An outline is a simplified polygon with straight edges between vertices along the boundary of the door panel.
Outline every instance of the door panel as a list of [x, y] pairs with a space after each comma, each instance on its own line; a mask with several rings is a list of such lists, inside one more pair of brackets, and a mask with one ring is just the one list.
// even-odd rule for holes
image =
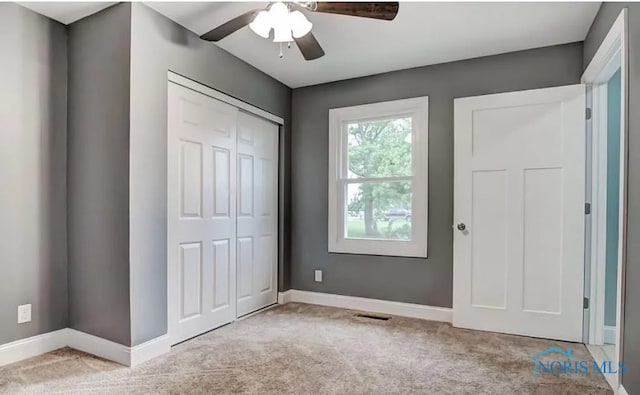
[[563, 170], [556, 168], [547, 169], [524, 169], [524, 255], [523, 310], [561, 314], [562, 284], [562, 227], [563, 195]]
[[253, 237], [238, 237], [238, 300], [241, 301], [251, 297], [252, 291], [252, 282], [253, 278], [252, 274], [253, 268]]
[[455, 221], [466, 225], [464, 230], [454, 230], [454, 326], [572, 341], [580, 341], [582, 337], [582, 306], [584, 259], [585, 145], [585, 87], [581, 85], [570, 86], [459, 99], [455, 99]]
[[202, 270], [202, 249], [200, 243], [188, 243], [180, 245], [181, 254], [180, 259], [181, 268], [180, 275], [180, 294], [182, 298], [180, 319], [182, 320], [202, 314], [201, 305], [201, 296]]
[[237, 301], [238, 317], [277, 302], [277, 191], [277, 160], [278, 126], [260, 118], [241, 112], [238, 117], [238, 165], [239, 171], [238, 190], [238, 273], [239, 279]]
[[256, 256], [262, 257], [262, 264], [256, 265], [256, 271], [255, 282], [256, 290], [259, 294], [270, 291], [272, 288], [272, 272], [275, 267], [275, 263], [273, 259], [275, 255], [274, 249], [276, 245], [276, 241], [272, 235], [267, 235], [261, 236], [257, 239], [256, 253], [257, 252]]
[[507, 214], [506, 171], [480, 171], [472, 174], [472, 194], [478, 198], [473, 200], [472, 221], [475, 230], [472, 242], [472, 247], [474, 254], [472, 262], [471, 302], [473, 306], [480, 306], [498, 308], [504, 308], [506, 304], [506, 276], [498, 276], [493, 279], [490, 287], [484, 286], [486, 282], [481, 273], [504, 273], [507, 269], [507, 256], [506, 252], [507, 236], [506, 220]]
[[214, 157], [213, 163], [214, 167], [214, 191], [213, 196], [214, 200], [213, 204], [215, 217], [230, 217], [230, 201], [231, 193], [230, 189], [231, 183], [230, 179], [233, 175], [231, 173], [231, 160], [229, 150], [222, 148], [214, 147], [213, 153]]
[[239, 157], [239, 197], [238, 201], [239, 205], [239, 210], [238, 217], [247, 217], [251, 218], [253, 216], [254, 208], [254, 187], [255, 183], [253, 175], [254, 171], [254, 159], [252, 155], [241, 154]]
[[225, 307], [229, 305], [230, 297], [230, 288], [229, 279], [231, 266], [230, 257], [230, 239], [225, 239], [223, 240], [217, 240], [213, 241], [214, 289], [213, 308], [217, 309], [221, 307]]
[[224, 103], [176, 84], [169, 83], [168, 116], [168, 285], [169, 331], [173, 344], [177, 343], [232, 321], [236, 318], [235, 292], [236, 280], [236, 214], [235, 190], [236, 186], [236, 127], [238, 110]]
[[179, 183], [181, 203], [181, 217], [200, 217], [202, 208], [201, 204], [202, 190], [202, 144], [189, 141], [180, 140], [181, 147], [180, 158], [180, 178], [181, 182]]

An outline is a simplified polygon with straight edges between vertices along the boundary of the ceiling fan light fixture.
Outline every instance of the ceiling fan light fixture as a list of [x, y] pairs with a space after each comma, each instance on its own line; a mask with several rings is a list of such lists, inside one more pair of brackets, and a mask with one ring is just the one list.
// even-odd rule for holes
[[276, 2], [270, 7], [268, 12], [271, 25], [274, 30], [274, 42], [288, 42], [292, 41], [289, 17], [289, 9], [283, 2]]
[[304, 36], [311, 31], [313, 25], [305, 16], [302, 12], [296, 10], [289, 14], [289, 21], [292, 32], [293, 37], [299, 38]]
[[269, 34], [272, 27], [271, 24], [271, 20], [270, 16], [268, 12], [263, 10], [258, 13], [253, 21], [249, 25], [250, 29], [254, 32], [260, 36], [264, 38], [269, 38]]
[[274, 37], [273, 42], [289, 42], [293, 41], [292, 33], [291, 29], [288, 25], [284, 24], [283, 25], [275, 26], [274, 29]]
[[253, 9], [233, 18], [200, 36], [201, 40], [217, 42], [249, 25], [253, 32], [264, 38], [270, 38], [271, 29], [274, 29], [274, 41], [280, 44], [280, 57], [283, 57], [282, 50], [285, 41], [290, 48], [293, 40], [306, 61], [318, 59], [326, 54], [311, 31], [313, 24], [307, 19], [306, 12], [333, 14], [390, 21], [395, 19], [398, 13], [399, 2], [386, 2], [372, 3], [364, 2], [286, 1], [270, 2], [264, 9]]
[[280, 2], [276, 2], [271, 5], [268, 12], [272, 20], [272, 24], [275, 25], [279, 24], [284, 23], [288, 16], [289, 12], [289, 8], [284, 3]]
[[275, 2], [266, 10], [260, 11], [249, 25], [252, 31], [264, 38], [269, 38], [270, 30], [274, 29], [274, 42], [290, 42], [294, 41], [294, 37], [297, 38], [303, 37], [311, 31], [312, 24], [303, 13], [297, 10], [291, 11], [287, 5], [281, 2]]

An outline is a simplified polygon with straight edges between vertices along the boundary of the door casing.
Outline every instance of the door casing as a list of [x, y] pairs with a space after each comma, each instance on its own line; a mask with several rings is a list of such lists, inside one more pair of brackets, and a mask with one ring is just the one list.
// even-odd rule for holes
[[[596, 52], [581, 78], [582, 83], [590, 85], [593, 91], [592, 108], [593, 118], [591, 122], [592, 138], [592, 153], [588, 167], [592, 181], [589, 193], [592, 199], [591, 232], [586, 235], [589, 250], [589, 259], [585, 263], [585, 297], [590, 298], [590, 307], [584, 316], [589, 325], [585, 325], [584, 342], [597, 345], [603, 343], [604, 313], [604, 297], [605, 283], [601, 250], [605, 239], [602, 235], [603, 223], [603, 202], [597, 198], [603, 196], [602, 191], [605, 186], [604, 179], [599, 176], [606, 159], [602, 157], [602, 151], [597, 149], [599, 143], [606, 134], [606, 125], [599, 121], [606, 118], [606, 98], [603, 86], [617, 70], [621, 69], [620, 171], [618, 254], [616, 344], [614, 366], [622, 360], [624, 321], [627, 221], [628, 159], [628, 61], [628, 9], [623, 8]], [[619, 375], [605, 375], [606, 379], [616, 392], [621, 385]]]

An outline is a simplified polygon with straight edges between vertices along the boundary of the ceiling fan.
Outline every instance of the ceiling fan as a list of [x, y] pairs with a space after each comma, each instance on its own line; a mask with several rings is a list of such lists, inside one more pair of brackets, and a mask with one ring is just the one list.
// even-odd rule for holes
[[337, 14], [391, 21], [396, 17], [399, 7], [399, 2], [272, 2], [264, 9], [254, 9], [234, 18], [206, 33], [199, 37], [204, 40], [217, 42], [247, 25], [257, 34], [265, 38], [269, 38], [271, 30], [274, 30], [274, 42], [285, 43], [295, 42], [306, 60], [312, 60], [322, 57], [325, 53], [311, 31], [312, 24], [302, 11]]

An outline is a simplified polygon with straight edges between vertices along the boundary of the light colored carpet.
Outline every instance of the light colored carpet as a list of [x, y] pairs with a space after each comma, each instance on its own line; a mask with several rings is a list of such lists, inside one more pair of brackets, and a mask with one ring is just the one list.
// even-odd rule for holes
[[212, 394], [235, 393], [270, 394], [519, 394], [612, 394], [602, 375], [550, 375], [534, 376], [532, 356], [554, 345], [563, 349], [571, 347], [577, 359], [591, 359], [584, 345], [451, 328], [449, 324], [397, 317], [384, 321], [355, 317], [353, 311], [293, 303], [262, 312], [174, 347], [170, 353], [132, 369], [127, 368], [68, 348], [0, 368], [0, 393], [157, 394]]

